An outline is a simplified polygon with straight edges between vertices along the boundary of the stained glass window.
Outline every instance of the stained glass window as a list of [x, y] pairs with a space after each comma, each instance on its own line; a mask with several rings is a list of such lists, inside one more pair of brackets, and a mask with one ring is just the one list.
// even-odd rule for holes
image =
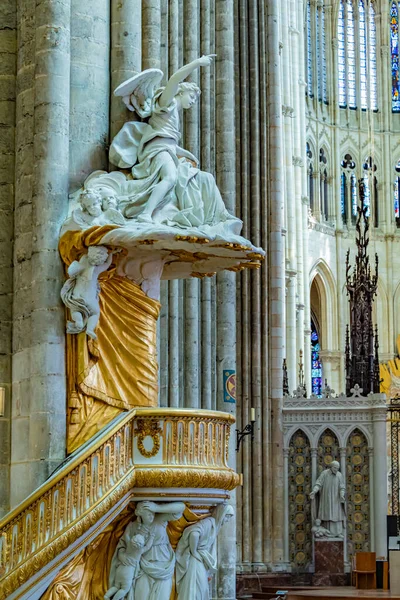
[[309, 97], [313, 97], [313, 91], [312, 72], [313, 68], [312, 53], [311, 15], [311, 9], [310, 0], [308, 0], [307, 3], [307, 92]]
[[352, 218], [353, 224], [356, 220], [357, 214], [357, 182], [356, 178], [354, 174], [352, 174], [350, 179], [351, 189], [351, 200]]
[[345, 17], [344, 0], [341, 0], [339, 9], [338, 24], [338, 68], [339, 98], [339, 105], [342, 107], [346, 107], [347, 90], [346, 79], [346, 59], [345, 36]]
[[392, 112], [400, 112], [400, 92], [399, 69], [399, 19], [397, 3], [393, 2], [391, 6], [391, 22], [390, 26], [391, 28], [391, 58], [392, 80]]
[[367, 99], [367, 63], [366, 26], [365, 11], [364, 4], [363, 0], [359, 0], [359, 30], [360, 52], [360, 101], [362, 110], [368, 108]]
[[321, 41], [322, 45], [321, 58], [321, 66], [322, 74], [321, 72], [322, 90], [322, 98], [323, 102], [328, 103], [327, 88], [327, 84], [326, 61], [326, 45], [325, 22], [325, 14], [324, 7], [322, 7], [321, 14]]
[[346, 174], [342, 172], [341, 177], [341, 211], [343, 223], [347, 223], [347, 179]]
[[396, 223], [397, 227], [400, 228], [400, 209], [399, 205], [400, 183], [400, 159], [395, 166], [395, 170], [396, 174], [395, 173], [394, 188], [394, 211]]
[[346, 42], [347, 58], [348, 92], [348, 104], [350, 108], [356, 108], [356, 62], [355, 39], [354, 10], [352, 0], [347, 0], [347, 31]]
[[377, 86], [377, 70], [376, 47], [376, 31], [375, 10], [374, 5], [371, 1], [369, 9], [370, 14], [369, 29], [369, 85], [370, 103], [370, 107], [373, 111], [378, 109]]
[[313, 320], [311, 320], [311, 349], [312, 389], [312, 393], [320, 397], [322, 393], [322, 365], [320, 359], [320, 346], [319, 335]]

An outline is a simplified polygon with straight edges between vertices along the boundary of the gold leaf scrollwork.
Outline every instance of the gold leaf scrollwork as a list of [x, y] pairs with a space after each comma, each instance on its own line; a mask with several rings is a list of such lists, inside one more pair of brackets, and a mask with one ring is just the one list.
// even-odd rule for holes
[[[137, 426], [135, 430], [135, 434], [137, 437], [137, 443], [138, 449], [141, 455], [147, 458], [155, 457], [158, 453], [160, 448], [160, 436], [163, 432], [156, 421], [145, 419], [137, 419]], [[153, 446], [151, 450], [147, 450], [144, 446], [144, 438], [150, 436], [153, 442]]]

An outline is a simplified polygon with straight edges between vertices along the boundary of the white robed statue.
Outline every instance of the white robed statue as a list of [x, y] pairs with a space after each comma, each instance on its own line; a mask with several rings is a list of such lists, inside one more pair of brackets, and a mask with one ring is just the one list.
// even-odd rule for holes
[[109, 154], [110, 162], [122, 169], [131, 169], [132, 178], [124, 185], [123, 196], [119, 198], [119, 208], [125, 217], [143, 223], [154, 223], [188, 228], [199, 227], [206, 232], [208, 227], [219, 226], [221, 232], [239, 235], [243, 223], [228, 212], [212, 175], [199, 169], [197, 157], [180, 147], [180, 110], [189, 108], [197, 102], [201, 91], [195, 83], [183, 81], [197, 68], [210, 65], [214, 55], [201, 57], [182, 67], [170, 77], [165, 87], [159, 87], [164, 73], [157, 69], [147, 69], [121, 84], [114, 93], [122, 98], [127, 107], [138, 115], [143, 121], [134, 120], [126, 123], [112, 141]]
[[127, 526], [118, 544], [113, 556], [110, 572], [108, 598], [115, 588], [121, 588], [118, 580], [120, 567], [126, 564], [131, 565], [126, 559], [130, 557], [129, 546], [133, 538], [138, 535], [143, 536], [145, 545], [139, 559], [139, 564], [135, 571], [128, 591], [124, 597], [128, 600], [168, 600], [171, 594], [175, 564], [175, 554], [170, 543], [166, 529], [168, 522], [179, 519], [182, 515], [185, 508], [184, 504], [179, 502], [163, 503], [158, 504], [150, 501], [138, 502], [135, 513], [138, 518]]
[[212, 515], [186, 528], [177, 546], [176, 555], [176, 583], [178, 600], [209, 600], [209, 578], [217, 569], [216, 541], [220, 529], [224, 523], [234, 516], [233, 508], [227, 504], [217, 505], [213, 511]]
[[318, 519], [323, 528], [329, 531], [331, 536], [342, 538], [344, 537], [345, 505], [345, 483], [342, 475], [339, 471], [340, 464], [336, 461], [332, 461], [328, 467], [321, 474], [317, 480], [310, 495], [313, 505], [313, 520]]

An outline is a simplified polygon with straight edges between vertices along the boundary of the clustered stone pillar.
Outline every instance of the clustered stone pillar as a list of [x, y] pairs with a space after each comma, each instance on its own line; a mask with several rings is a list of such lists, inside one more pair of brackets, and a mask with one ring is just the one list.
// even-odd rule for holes
[[9, 510], [9, 481], [11, 405], [11, 364], [12, 340], [13, 242], [15, 136], [16, 57], [17, 51], [17, 23], [16, 6], [14, 0], [5, 0], [2, 5], [2, 22], [0, 30], [0, 79], [2, 84], [0, 88], [0, 122], [1, 128], [0, 159], [0, 387], [5, 389], [5, 414], [0, 416], [0, 517]]
[[65, 456], [65, 421], [66, 409], [65, 386], [64, 311], [59, 298], [63, 275], [58, 249], [59, 228], [66, 214], [68, 190], [70, 66], [70, 2], [54, 0], [39, 0], [33, 5], [29, 2], [21, 2], [19, 15], [21, 36], [19, 42], [19, 92], [17, 100], [17, 159], [15, 229], [16, 259], [14, 279], [13, 392], [12, 456], [11, 461], [11, 505], [15, 504], [24, 498], [48, 476]]

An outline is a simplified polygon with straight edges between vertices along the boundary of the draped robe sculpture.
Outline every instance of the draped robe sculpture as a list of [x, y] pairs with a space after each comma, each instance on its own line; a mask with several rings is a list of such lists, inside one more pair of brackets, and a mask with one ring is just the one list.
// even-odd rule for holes
[[340, 538], [344, 537], [345, 505], [345, 485], [343, 477], [339, 470], [339, 463], [336, 461], [332, 461], [327, 469], [323, 471], [317, 480], [310, 495], [310, 499], [314, 502], [319, 499], [317, 511], [314, 503], [314, 508], [315, 518], [321, 521], [322, 527], [327, 529], [331, 535]]

